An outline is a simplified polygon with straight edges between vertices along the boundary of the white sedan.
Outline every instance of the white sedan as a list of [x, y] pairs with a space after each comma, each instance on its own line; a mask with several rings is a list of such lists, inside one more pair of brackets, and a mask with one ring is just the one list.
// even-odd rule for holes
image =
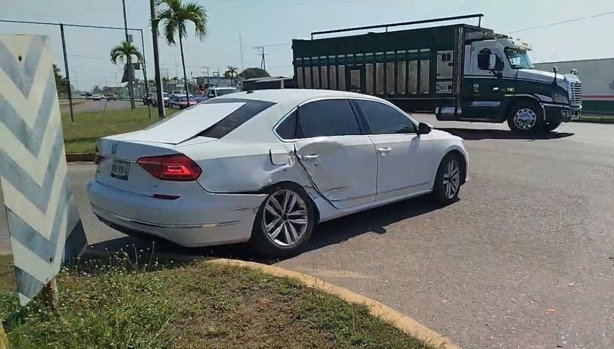
[[323, 90], [280, 89], [242, 92], [215, 98], [187, 109], [144, 130], [101, 138], [98, 144], [97, 170], [95, 177], [87, 186], [92, 210], [102, 222], [126, 234], [162, 238], [184, 246], [191, 247], [247, 242], [258, 253], [271, 256], [288, 256], [298, 253], [309, 239], [315, 224], [412, 197], [429, 194], [443, 204], [454, 203], [467, 177], [468, 159], [462, 139], [418, 122], [392, 104], [380, 98], [349, 92]]

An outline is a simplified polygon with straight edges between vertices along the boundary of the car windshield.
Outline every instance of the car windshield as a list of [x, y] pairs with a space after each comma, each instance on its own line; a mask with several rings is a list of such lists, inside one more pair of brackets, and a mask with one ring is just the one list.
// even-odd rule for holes
[[220, 96], [221, 96], [237, 92], [239, 92], [238, 90], [233, 88], [228, 88], [230, 89], [218, 89], [217, 91], [217, 95]]
[[534, 69], [533, 64], [526, 50], [524, 50], [517, 48], [507, 47], [505, 49], [505, 53], [510, 64], [513, 69]]

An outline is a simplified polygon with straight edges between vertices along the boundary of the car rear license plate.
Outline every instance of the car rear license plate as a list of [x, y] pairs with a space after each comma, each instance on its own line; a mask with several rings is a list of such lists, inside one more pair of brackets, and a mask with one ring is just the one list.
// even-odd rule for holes
[[123, 180], [127, 180], [129, 175], [130, 163], [125, 161], [119, 160], [113, 160], [111, 172], [111, 177], [112, 177]]

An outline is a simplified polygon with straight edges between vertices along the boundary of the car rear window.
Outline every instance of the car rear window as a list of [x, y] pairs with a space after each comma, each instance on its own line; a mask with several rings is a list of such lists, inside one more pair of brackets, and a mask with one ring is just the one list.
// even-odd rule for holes
[[202, 104], [238, 103], [245, 103], [244, 105], [205, 130], [196, 136], [215, 138], [219, 139], [225, 136], [255, 116], [274, 105], [274, 102], [236, 98], [224, 98], [222, 99], [214, 98], [201, 103]]

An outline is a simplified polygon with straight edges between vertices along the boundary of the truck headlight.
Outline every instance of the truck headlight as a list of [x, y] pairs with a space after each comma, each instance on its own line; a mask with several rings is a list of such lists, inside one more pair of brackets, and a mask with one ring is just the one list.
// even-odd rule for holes
[[568, 97], [559, 93], [553, 93], [552, 97], [554, 102], [559, 103], [565, 104], [569, 104], [569, 100]]

